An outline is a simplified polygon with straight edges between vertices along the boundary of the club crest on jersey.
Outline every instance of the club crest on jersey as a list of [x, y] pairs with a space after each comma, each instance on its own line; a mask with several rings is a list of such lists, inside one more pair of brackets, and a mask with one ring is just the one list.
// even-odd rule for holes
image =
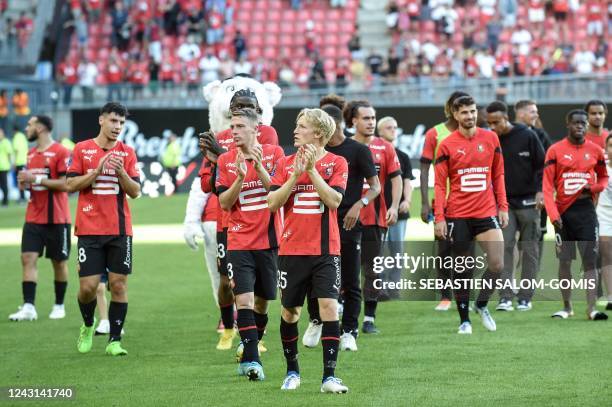
[[585, 160], [589, 160], [591, 157], [589, 153], [585, 153], [584, 156]]
[[376, 153], [375, 156], [376, 160], [380, 160], [381, 159], [381, 155], [378, 153]]
[[484, 150], [484, 148], [482, 144], [479, 144], [477, 147], [477, 151], [482, 153]]
[[331, 177], [331, 176], [333, 172], [333, 168], [332, 167], [328, 167], [326, 168], [325, 169], [325, 173], [326, 177]]

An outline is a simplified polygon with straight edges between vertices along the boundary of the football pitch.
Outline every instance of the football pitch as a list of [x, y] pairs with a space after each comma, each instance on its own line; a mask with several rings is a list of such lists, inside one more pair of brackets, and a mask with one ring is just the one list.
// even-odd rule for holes
[[[47, 319], [53, 300], [52, 270], [48, 261], [39, 261], [39, 281], [36, 302], [40, 320], [33, 322], [10, 323], [6, 317], [21, 303], [21, 270], [18, 245], [0, 246], [0, 268], [3, 280], [0, 302], [0, 344], [3, 350], [0, 366], [0, 387], [73, 387], [76, 401], [64, 401], [69, 405], [173, 405], [177, 406], [266, 405], [296, 406], [313, 405], [555, 405], [598, 406], [612, 405], [612, 352], [610, 323], [589, 323], [584, 314], [584, 302], [575, 303], [576, 316], [564, 321], [550, 319], [550, 314], [560, 308], [558, 302], [536, 302], [531, 312], [493, 313], [498, 325], [497, 333], [486, 332], [476, 315], [472, 315], [474, 333], [470, 336], [457, 336], [458, 319], [455, 311], [433, 312], [434, 303], [401, 301], [380, 303], [377, 322], [382, 334], [374, 336], [359, 335], [357, 353], [343, 352], [339, 355], [337, 374], [350, 388], [346, 395], [319, 394], [322, 369], [321, 348], [307, 349], [299, 344], [302, 385], [296, 392], [284, 393], [279, 389], [286, 370], [279, 335], [279, 300], [272, 303], [265, 342], [269, 352], [261, 355], [267, 379], [262, 382], [250, 382], [237, 375], [233, 351], [215, 351], [218, 314], [201, 252], [192, 252], [183, 244], [140, 244], [134, 241], [134, 272], [129, 281], [129, 308], [123, 342], [130, 355], [116, 359], [103, 354], [107, 337], [95, 337], [93, 351], [83, 356], [76, 351], [76, 341], [81, 320], [76, 301], [78, 283], [74, 255], [70, 262], [70, 278], [66, 301], [67, 317], [62, 320]], [[134, 202], [136, 223], [165, 223], [154, 213], [169, 214], [166, 209], [145, 199]], [[175, 211], [167, 222], [181, 222], [184, 214], [184, 197], [168, 199]], [[4, 227], [19, 227], [24, 213], [15, 207], [15, 220], [1, 216]], [[46, 401], [34, 401], [26, 405], [48, 405]], [[300, 335], [306, 329], [306, 320], [300, 323]], [[584, 299], [584, 292], [576, 292], [576, 299]], [[4, 398], [0, 404], [17, 404]]]

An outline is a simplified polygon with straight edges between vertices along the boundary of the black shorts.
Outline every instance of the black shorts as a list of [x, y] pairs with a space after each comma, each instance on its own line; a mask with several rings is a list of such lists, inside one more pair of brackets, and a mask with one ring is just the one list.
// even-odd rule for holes
[[43, 251], [46, 247], [45, 257], [57, 261], [66, 261], [69, 257], [71, 246], [71, 224], [43, 224], [25, 223], [23, 227], [21, 247], [21, 252], [36, 252], [39, 256], [43, 256]]
[[217, 232], [216, 236], [217, 238], [217, 261], [218, 271], [221, 275], [228, 276], [227, 267], [227, 228], [224, 228], [222, 232]]
[[227, 251], [227, 275], [234, 283], [233, 291], [235, 295], [254, 292], [255, 296], [268, 300], [272, 300], [276, 299], [277, 284], [277, 249], [268, 249], [264, 250], [235, 250]]
[[585, 270], [593, 269], [596, 266], [598, 254], [598, 223], [597, 216], [592, 199], [587, 198], [585, 199], [579, 199], [570, 206], [561, 216], [563, 226], [561, 230], [555, 230], [556, 249], [557, 257], [561, 260], [574, 260], [576, 257], [576, 245], [578, 246]]
[[477, 235], [493, 229], [502, 229], [496, 216], [491, 217], [481, 218], [450, 218], [446, 220], [447, 224], [447, 231], [448, 239], [450, 242], [451, 249], [454, 254], [463, 254], [472, 251], [473, 247], [472, 247]]
[[133, 251], [132, 248], [132, 237], [125, 235], [89, 235], [85, 236], [79, 236], [77, 245], [78, 251], [78, 256], [79, 276], [84, 277], [94, 275], [101, 275], [107, 272], [111, 272], [124, 275], [131, 274], [132, 270]]
[[341, 283], [341, 272], [340, 257], [335, 255], [308, 256], [302, 255], [294, 256], [279, 256], [278, 286], [281, 290], [281, 303], [285, 308], [289, 308], [302, 306], [307, 293], [313, 298], [324, 298], [337, 299], [339, 294]]

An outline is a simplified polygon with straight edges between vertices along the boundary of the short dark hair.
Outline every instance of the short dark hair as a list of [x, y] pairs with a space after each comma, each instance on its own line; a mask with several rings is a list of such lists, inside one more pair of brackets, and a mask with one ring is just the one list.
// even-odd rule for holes
[[338, 107], [341, 111], [345, 108], [346, 104], [346, 99], [343, 97], [336, 94], [329, 94], [322, 97], [319, 102], [319, 106], [322, 108], [327, 105], [330, 105]]
[[454, 100], [452, 104], [452, 110], [453, 112], [457, 112], [461, 107], [466, 106], [476, 105], [476, 103], [474, 99], [470, 96], [463, 96]]
[[602, 106], [606, 115], [608, 112], [607, 106], [603, 101], [593, 99], [595, 100], [592, 100], [588, 101], [584, 107], [584, 111], [585, 111], [588, 113], [591, 106]]
[[341, 124], [343, 119], [343, 115], [342, 111], [338, 106], [331, 104], [326, 104], [321, 107], [321, 109], [325, 112], [333, 119], [336, 124], [336, 128], [340, 128], [340, 124]]
[[123, 105], [117, 102], [107, 102], [100, 110], [100, 115], [114, 113], [118, 115], [119, 116], [126, 117], [130, 114], [129, 113], [126, 107]]
[[450, 95], [445, 104], [444, 108], [445, 116], [448, 118], [452, 116], [452, 106], [454, 101], [460, 97], [469, 96], [471, 96], [467, 93], [462, 91], [455, 91]]
[[358, 109], [362, 107], [367, 108], [373, 108], [370, 102], [366, 100], [354, 100], [347, 103], [343, 111], [343, 115], [344, 117], [345, 123], [348, 128], [352, 127], [352, 119], [356, 117], [358, 113]]
[[488, 113], [502, 112], [502, 113], [507, 115], [508, 111], [508, 108], [506, 104], [500, 101], [494, 101], [487, 106], [486, 111]]
[[36, 121], [41, 124], [50, 132], [53, 130], [53, 121], [50, 116], [42, 115], [35, 115]]
[[231, 114], [232, 118], [235, 117], [242, 117], [253, 123], [257, 125], [259, 121], [258, 113], [255, 109], [249, 108], [242, 108], [240, 109], [236, 109], [231, 111]]
[[524, 108], [532, 105], [536, 105], [536, 102], [532, 100], [525, 99], [523, 100], [519, 100], [519, 101], [515, 103], [514, 110], [515, 112]]
[[588, 116], [587, 112], [582, 109], [574, 109], [570, 111], [569, 111], [566, 116], [566, 124], [569, 124], [572, 119], [574, 115], [584, 115], [585, 117], [589, 117]]

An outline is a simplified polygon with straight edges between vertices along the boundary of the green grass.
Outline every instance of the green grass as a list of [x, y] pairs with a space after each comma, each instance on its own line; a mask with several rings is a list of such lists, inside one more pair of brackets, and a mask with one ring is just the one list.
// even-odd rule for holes
[[[129, 200], [134, 225], [155, 224], [175, 224], [183, 222], [185, 214], [185, 209], [188, 197], [188, 193], [182, 193], [167, 197], [153, 198], [145, 197], [141, 197], [135, 200]], [[25, 218], [25, 206], [20, 206], [12, 202], [10, 206], [6, 208], [0, 208], [0, 229], [5, 228], [21, 228]], [[410, 212], [412, 217], [420, 217], [421, 200], [416, 190], [413, 194], [412, 206]], [[70, 206], [73, 222], [77, 203], [76, 194], [70, 198]]]
[[[128, 200], [132, 215], [133, 224], [172, 224], [183, 223], [188, 194], [177, 194], [172, 196], [155, 198], [143, 197], [133, 200]], [[12, 202], [10, 206], [6, 208], [0, 208], [0, 229], [5, 228], [21, 228], [24, 222], [26, 206], [20, 206]], [[69, 205], [71, 210], [73, 223], [74, 222], [77, 203], [77, 198], [74, 194], [70, 199]]]
[[[215, 351], [217, 314], [201, 253], [192, 252], [182, 245], [136, 245], [134, 249], [134, 272], [129, 281], [129, 310], [123, 344], [130, 354], [125, 358], [112, 358], [104, 355], [105, 338], [95, 337], [92, 353], [79, 355], [75, 348], [81, 318], [75, 300], [78, 283], [72, 258], [67, 299], [67, 319], [52, 322], [47, 316], [53, 302], [52, 276], [49, 262], [41, 260], [37, 305], [40, 319], [36, 322], [11, 323], [5, 318], [21, 301], [19, 247], [0, 247], [0, 267], [3, 277], [1, 301], [0, 344], [3, 356], [0, 365], [0, 386], [75, 386], [77, 403], [67, 405], [166, 406], [276, 405], [289, 406], [320, 405], [550, 405], [603, 406], [612, 404], [612, 391], [610, 385], [610, 324], [587, 322], [584, 316], [584, 303], [576, 304], [577, 317], [566, 321], [552, 320], [548, 315], [559, 308], [556, 302], [538, 302], [530, 313], [495, 313], [498, 325], [497, 333], [486, 332], [475, 317], [474, 334], [468, 337], [455, 334], [458, 323], [455, 312], [435, 313], [431, 302], [397, 302], [380, 304], [377, 323], [383, 334], [376, 336], [360, 336], [358, 353], [341, 352], [337, 373], [351, 389], [348, 395], [321, 395], [319, 390], [322, 361], [320, 349], [301, 349], [302, 388], [288, 395], [278, 390], [285, 372], [278, 331], [279, 301], [272, 303], [266, 342], [269, 350], [263, 357], [267, 381], [252, 383], [236, 376], [232, 352]], [[300, 333], [306, 328], [302, 320]], [[156, 202], [173, 203], [171, 199]]]

